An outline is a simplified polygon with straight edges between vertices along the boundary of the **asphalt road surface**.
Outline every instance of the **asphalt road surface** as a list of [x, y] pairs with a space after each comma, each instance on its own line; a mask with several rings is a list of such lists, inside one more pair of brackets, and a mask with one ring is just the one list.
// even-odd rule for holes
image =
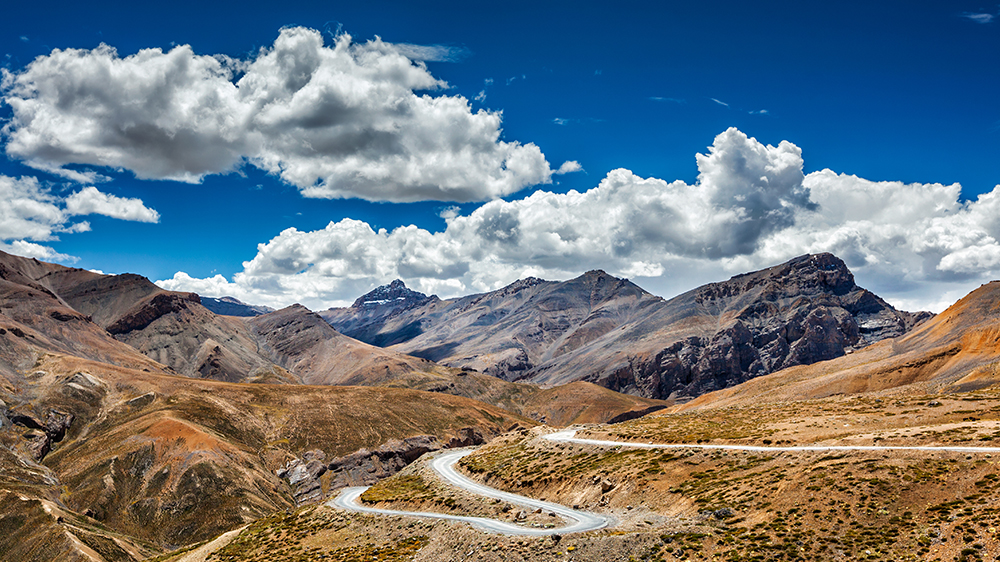
[[600, 515], [571, 509], [559, 504], [538, 500], [494, 489], [463, 476], [454, 469], [455, 464], [463, 457], [470, 454], [473, 450], [456, 450], [438, 456], [431, 463], [432, 469], [445, 481], [457, 487], [476, 494], [532, 509], [541, 509], [547, 513], [555, 513], [569, 522], [566, 526], [551, 529], [526, 527], [495, 519], [437, 513], [379, 509], [359, 504], [357, 500], [368, 487], [357, 487], [347, 488], [327, 504], [333, 506], [352, 511], [377, 514], [410, 516], [468, 522], [486, 531], [508, 535], [531, 536], [542, 536], [589, 531], [603, 528], [609, 525], [610, 519]]
[[710, 444], [664, 444], [625, 442], [576, 438], [574, 430], [567, 430], [545, 435], [542, 438], [555, 442], [614, 447], [621, 447], [655, 449], [687, 449], [732, 450], [755, 452], [807, 451], [911, 451], [977, 453], [1000, 453], [1000, 447], [931, 446], [879, 446], [849, 445], [812, 445], [790, 446], [765, 446]]

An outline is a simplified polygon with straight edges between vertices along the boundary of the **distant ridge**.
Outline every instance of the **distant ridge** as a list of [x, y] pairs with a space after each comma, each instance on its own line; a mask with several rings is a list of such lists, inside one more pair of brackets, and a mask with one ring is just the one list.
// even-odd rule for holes
[[[374, 346], [341, 334], [317, 314], [298, 304], [273, 312], [246, 317], [216, 314], [204, 304], [226, 299], [200, 298], [197, 294], [166, 291], [137, 274], [105, 275], [0, 253], [0, 376], [17, 376], [17, 365], [34, 363], [39, 349], [148, 370], [230, 382], [403, 387], [471, 398], [552, 424], [604, 421], [617, 415], [662, 404], [632, 396], [622, 396], [590, 384], [543, 393], [536, 386], [516, 384], [483, 374], [439, 365], [429, 360]], [[401, 280], [371, 292], [358, 306], [366, 311], [402, 310], [407, 306], [439, 300], [407, 289]]]
[[276, 311], [273, 308], [261, 305], [251, 305], [243, 302], [233, 297], [227, 296], [217, 298], [201, 296], [201, 303], [204, 307], [216, 314], [229, 316], [246, 317], [252, 317]]

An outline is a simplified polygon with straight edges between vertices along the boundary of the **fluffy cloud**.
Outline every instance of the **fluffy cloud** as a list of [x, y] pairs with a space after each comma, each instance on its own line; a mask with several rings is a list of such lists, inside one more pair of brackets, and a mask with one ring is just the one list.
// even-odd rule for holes
[[[767, 147], [732, 128], [718, 136], [707, 154], [698, 156], [699, 180], [695, 185], [639, 177], [625, 169], [613, 170], [594, 190], [561, 194], [539, 191], [522, 200], [488, 202], [466, 216], [451, 212], [444, 214], [448, 228], [437, 234], [412, 226], [376, 231], [364, 222], [347, 219], [309, 233], [290, 228], [259, 248], [257, 254], [228, 285], [218, 287], [255, 302], [284, 304], [298, 298], [313, 306], [348, 301], [374, 284], [400, 276], [422, 290], [447, 294], [493, 289], [528, 274], [560, 279], [578, 273], [581, 268], [601, 267], [624, 275], [648, 277], [663, 276], [679, 260], [717, 259], [752, 253], [766, 235], [794, 224], [794, 213], [814, 207], [803, 183], [801, 151], [789, 142]], [[196, 281], [183, 274], [161, 283], [170, 288], [196, 290]]]
[[124, 198], [100, 192], [96, 187], [90, 186], [70, 195], [66, 200], [66, 212], [71, 215], [83, 215], [96, 214], [124, 220], [151, 223], [159, 223], [159, 212], [146, 207], [140, 199], [134, 198]]
[[26, 177], [18, 179], [0, 175], [0, 230], [0, 240], [8, 240], [19, 238], [41, 241], [54, 239], [54, 233], [60, 230], [66, 222], [65, 212], [57, 205], [57, 199], [41, 186], [36, 178]]
[[131, 169], [138, 177], [196, 181], [206, 174], [230, 171], [237, 166], [253, 141], [244, 135], [247, 116], [239, 105], [230, 67], [215, 58], [195, 55], [188, 46], [177, 47], [167, 53], [149, 48], [122, 60], [113, 48], [104, 44], [93, 50], [55, 50], [49, 55], [36, 58], [21, 74], [3, 73], [4, 102], [13, 109], [13, 120], [3, 129], [8, 137], [7, 154], [37, 168], [58, 173], [75, 180], [94, 180], [95, 172], [83, 173], [65, 166], [75, 164]]
[[529, 185], [549, 183], [553, 172], [538, 146], [500, 140], [501, 113], [482, 110], [473, 112], [465, 97], [427, 94], [448, 87], [416, 59], [440, 60], [457, 52], [446, 48], [388, 44], [377, 39], [356, 45], [347, 34], [338, 36], [333, 46], [325, 46], [320, 32], [304, 28], [285, 28], [274, 43], [249, 61], [195, 54], [188, 45], [169, 50], [147, 49], [123, 58], [109, 45], [90, 50], [58, 49], [37, 59], [20, 72], [3, 71], [3, 100], [13, 109], [13, 118], [4, 128], [7, 154], [30, 165], [80, 181], [93, 182], [101, 179], [97, 172], [79, 166], [125, 168], [141, 178], [199, 182], [205, 175], [232, 172], [248, 162], [299, 188], [306, 197], [329, 198], [354, 197], [385, 201], [445, 200], [450, 201], [485, 200], [513, 193]]
[[195, 279], [183, 273], [157, 283], [168, 288], [217, 295], [229, 294], [250, 302], [280, 306], [298, 301], [316, 309], [346, 304], [374, 286], [399, 277], [417, 289], [445, 297], [495, 289], [527, 275], [563, 280], [593, 268], [632, 278], [651, 291], [668, 297], [701, 283], [772, 265], [805, 253], [830, 251], [844, 258], [863, 285], [904, 308], [940, 310], [1000, 270], [1000, 186], [974, 201], [960, 202], [960, 185], [875, 182], [826, 170], [804, 175], [800, 148], [788, 142], [768, 147], [733, 128], [719, 135], [706, 154], [696, 155], [699, 176], [695, 185], [640, 177], [625, 169], [612, 170], [594, 189], [562, 194], [539, 191], [523, 199], [490, 201], [467, 215], [445, 212], [446, 230], [435, 233], [412, 226], [377, 231], [364, 222], [346, 219], [313, 232], [289, 228], [258, 248], [257, 253], [231, 281], [224, 278]]
[[565, 161], [554, 174], [560, 175], [582, 171], [583, 171], [583, 166], [576, 161]]
[[147, 208], [139, 199], [123, 198], [101, 192], [95, 187], [86, 187], [65, 197], [54, 194], [33, 177], [14, 178], [0, 175], [0, 250], [23, 256], [64, 261], [76, 261], [71, 257], [57, 252], [50, 247], [35, 243], [56, 240], [59, 233], [85, 232], [91, 229], [87, 221], [71, 222], [74, 216], [98, 214], [124, 220], [158, 223], [159, 215], [155, 210]]
[[795, 224], [763, 240], [755, 253], [732, 260], [728, 265], [733, 270], [775, 263], [801, 253], [827, 251], [842, 257], [855, 273], [860, 283], [905, 308], [940, 310], [1000, 271], [1000, 186], [973, 201], [961, 202], [959, 184], [905, 184], [901, 182], [876, 182], [823, 169], [806, 176], [803, 183], [817, 207], [796, 213]]
[[33, 258], [54, 262], [75, 263], [80, 259], [77, 257], [57, 252], [51, 247], [22, 240], [16, 240], [10, 243], [0, 241], [0, 250], [7, 253], [24, 257]]

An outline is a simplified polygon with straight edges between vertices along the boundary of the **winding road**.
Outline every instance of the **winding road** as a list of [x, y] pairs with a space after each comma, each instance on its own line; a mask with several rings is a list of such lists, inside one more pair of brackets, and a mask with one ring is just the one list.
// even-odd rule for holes
[[449, 514], [379, 509], [361, 505], [357, 500], [368, 487], [356, 487], [348, 488], [326, 504], [347, 510], [377, 514], [410, 516], [468, 522], [486, 531], [508, 535], [533, 536], [543, 536], [590, 531], [607, 527], [611, 520], [604, 516], [572, 509], [559, 504], [534, 499], [498, 490], [487, 486], [463, 476], [455, 470], [455, 464], [473, 450], [457, 450], [437, 456], [430, 464], [433, 470], [445, 481], [459, 488], [479, 495], [504, 501], [513, 504], [554, 513], [571, 522], [569, 525], [556, 528], [536, 528], [519, 526], [508, 522], [489, 518], [453, 515]]
[[[359, 496], [369, 487], [353, 487], [345, 489], [326, 505], [352, 511], [377, 514], [409, 516], [467, 522], [486, 531], [508, 535], [541, 536], [597, 530], [611, 525], [612, 520], [604, 516], [572, 509], [559, 504], [538, 500], [488, 487], [457, 472], [454, 467], [460, 459], [474, 450], [457, 450], [438, 455], [429, 465], [445, 481], [459, 488], [479, 495], [534, 509], [555, 513], [572, 523], [558, 528], [534, 528], [521, 526], [495, 519], [437, 513], [380, 509], [364, 506], [358, 502]], [[965, 453], [1000, 453], [1000, 447], [922, 446], [807, 445], [781, 446], [728, 445], [720, 444], [663, 444], [624, 442], [576, 438], [576, 430], [566, 430], [542, 436], [546, 440], [558, 443], [570, 443], [596, 446], [653, 449], [693, 449], [762, 452], [893, 451], [952, 452]]]
[[823, 445], [773, 446], [709, 444], [663, 444], [624, 442], [576, 438], [576, 430], [566, 430], [542, 436], [544, 439], [559, 443], [570, 443], [599, 446], [656, 449], [694, 449], [717, 450], [732, 450], [754, 452], [805, 452], [816, 451], [820, 452], [837, 451], [913, 451], [936, 452], [985, 453], [993, 454], [1000, 453], [1000, 447], [929, 446]]

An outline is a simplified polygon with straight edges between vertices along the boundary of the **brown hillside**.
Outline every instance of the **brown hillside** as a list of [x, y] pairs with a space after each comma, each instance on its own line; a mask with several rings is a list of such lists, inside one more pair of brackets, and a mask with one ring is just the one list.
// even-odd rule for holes
[[[637, 560], [672, 562], [690, 560], [800, 561], [875, 560], [993, 560], [1000, 551], [1000, 484], [994, 447], [1000, 438], [1000, 396], [995, 389], [946, 396], [838, 397], [802, 402], [761, 404], [650, 416], [616, 425], [581, 428], [577, 435], [624, 442], [686, 444], [677, 448], [655, 449], [553, 442], [542, 437], [551, 430], [541, 427], [507, 433], [458, 462], [466, 475], [500, 489], [574, 506], [613, 518], [613, 526], [599, 531], [550, 537], [502, 536], [451, 522], [350, 513], [328, 507], [307, 508], [257, 521], [224, 544], [205, 549], [216, 560], [290, 562], [305, 559], [348, 560], [374, 558], [425, 562], [479, 560], [490, 562], [531, 562]], [[422, 510], [495, 518], [530, 526], [560, 525], [554, 514], [525, 511], [456, 490], [433, 475], [426, 457], [361, 496], [366, 505], [391, 509]], [[971, 450], [941, 451], [903, 450], [788, 450], [789, 445], [953, 445]], [[708, 449], [700, 445], [764, 445], [764, 450]]]
[[[0, 253], [2, 272], [13, 281], [0, 278], [0, 328], [11, 327], [0, 335], [0, 367], [14, 381], [16, 371], [29, 369], [40, 351], [63, 353], [156, 372], [169, 371], [191, 377], [230, 381], [380, 386], [417, 389], [473, 398], [525, 415], [530, 401], [532, 416], [552, 423], [565, 417], [561, 405], [534, 398], [539, 389], [531, 385], [511, 383], [470, 371], [444, 367], [423, 359], [365, 344], [338, 333], [316, 314], [298, 305], [251, 319], [217, 315], [200, 305], [197, 294], [163, 291], [144, 278], [130, 274], [109, 276]], [[595, 400], [590, 413], [603, 412], [603, 418], [587, 417], [592, 421], [602, 421], [650, 405], [641, 399], [623, 396], [612, 399], [598, 392], [580, 398]]]
[[[413, 435], [433, 435], [444, 444], [470, 426], [484, 435], [494, 435], [513, 425], [533, 423], [492, 406], [461, 397], [403, 389], [236, 384], [145, 373], [65, 356], [48, 355], [35, 366], [35, 374], [17, 396], [3, 395], [11, 413], [44, 421], [50, 411], [73, 414], [72, 422], [42, 461], [50, 486], [39, 485], [35, 497], [55, 497], [66, 509], [87, 514], [110, 529], [166, 547], [205, 539], [292, 504], [288, 484], [275, 476], [276, 469], [305, 450], [322, 449], [330, 458]], [[29, 463], [34, 450], [21, 425], [4, 424], [3, 435], [9, 449]]]
[[538, 391], [531, 396], [524, 408], [524, 413], [530, 417], [551, 426], [566, 426], [574, 424], [603, 423], [617, 419], [630, 419], [670, 406], [672, 402], [644, 398], [618, 393], [591, 383], [580, 381]]
[[298, 375], [305, 384], [340, 385], [375, 385], [388, 382], [410, 373], [425, 371], [453, 372], [454, 370], [440, 367], [429, 361], [381, 349], [352, 339], [337, 332], [318, 315], [298, 304], [245, 321], [261, 345], [260, 353], [269, 357], [279, 365]]
[[62, 267], [0, 253], [0, 383], [16, 384], [31, 367], [40, 353], [47, 352], [64, 353], [109, 363], [162, 373], [163, 367], [110, 336], [102, 327], [94, 323], [90, 317], [72, 308], [33, 276], [43, 278], [48, 272], [68, 270]]

